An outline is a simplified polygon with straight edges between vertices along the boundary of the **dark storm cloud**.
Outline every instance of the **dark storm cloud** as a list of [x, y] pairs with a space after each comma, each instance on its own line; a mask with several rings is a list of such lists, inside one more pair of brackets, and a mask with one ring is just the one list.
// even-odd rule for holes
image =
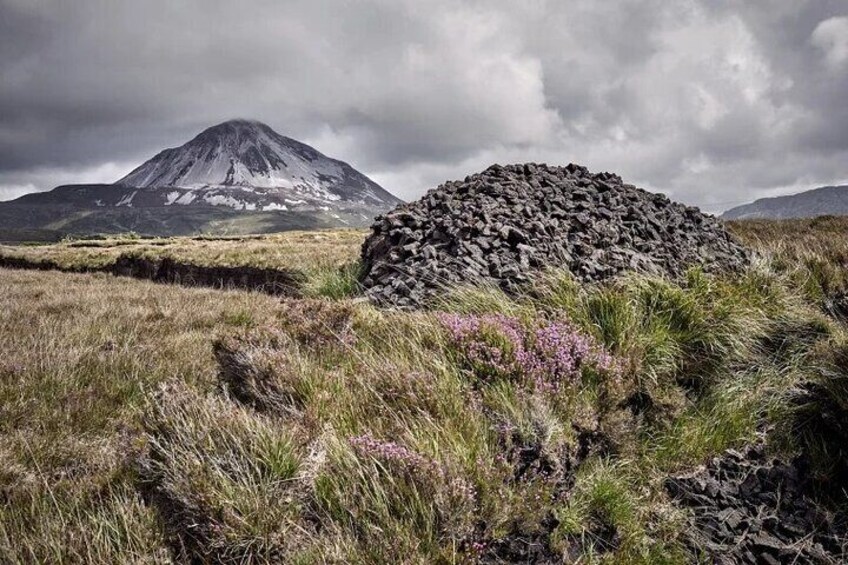
[[401, 196], [413, 197], [444, 179], [460, 177], [497, 161], [580, 162], [715, 210], [767, 194], [848, 179], [848, 59], [848, 9], [843, 1], [714, 0], [522, 1], [391, 0], [189, 1], [0, 0], [0, 199], [69, 182], [113, 180], [161, 148], [182, 143], [208, 125], [236, 116], [259, 118], [284, 134], [312, 143], [326, 153], [349, 161]]

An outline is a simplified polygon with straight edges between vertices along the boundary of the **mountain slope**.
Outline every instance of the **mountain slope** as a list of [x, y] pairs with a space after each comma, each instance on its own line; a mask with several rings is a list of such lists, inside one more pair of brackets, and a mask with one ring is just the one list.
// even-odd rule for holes
[[781, 219], [815, 217], [825, 215], [848, 215], [848, 184], [839, 186], [828, 186], [786, 196], [759, 199], [751, 203], [733, 208], [723, 213], [720, 218], [729, 220], [742, 219]]
[[401, 201], [346, 163], [326, 156], [312, 147], [277, 133], [265, 124], [246, 120], [232, 120], [207, 129], [182, 146], [164, 150], [113, 184], [83, 185], [64, 185], [47, 192], [29, 194], [10, 202], [0, 203], [0, 220], [7, 240], [16, 229], [30, 237], [34, 230], [56, 235], [87, 235], [132, 230], [148, 235], [169, 235], [199, 233], [216, 233], [225, 230], [266, 232], [308, 227], [365, 226], [376, 216], [396, 206]]

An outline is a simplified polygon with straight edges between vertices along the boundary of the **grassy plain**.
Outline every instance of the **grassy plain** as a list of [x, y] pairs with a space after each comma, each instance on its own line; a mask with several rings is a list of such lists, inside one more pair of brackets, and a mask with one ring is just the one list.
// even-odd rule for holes
[[366, 231], [358, 229], [336, 229], [334, 230], [295, 231], [266, 235], [231, 237], [205, 237], [141, 238], [127, 236], [93, 240], [68, 240], [53, 244], [25, 245], [0, 245], [0, 256], [25, 258], [35, 261], [51, 260], [66, 268], [95, 267], [114, 262], [122, 253], [151, 258], [169, 258], [182, 262], [204, 266], [246, 266], [266, 268], [285, 268], [312, 271], [337, 266], [357, 260]]
[[449, 563], [567, 556], [587, 562], [690, 563], [680, 540], [682, 516], [662, 490], [663, 479], [773, 428], [771, 449], [787, 453], [814, 449], [823, 479], [833, 474], [848, 433], [824, 443], [810, 428], [784, 425], [794, 418], [790, 400], [800, 382], [822, 381], [833, 403], [848, 412], [842, 351], [848, 351], [843, 323], [833, 305], [843, 289], [848, 224], [839, 219], [816, 223], [734, 224], [731, 229], [761, 252], [755, 266], [741, 275], [712, 277], [694, 270], [678, 282], [632, 276], [606, 286], [579, 287], [564, 273], [549, 273], [523, 296], [508, 297], [493, 289], [455, 289], [434, 312], [387, 312], [345, 297], [355, 293], [355, 270], [339, 268], [355, 260], [363, 231], [286, 234], [241, 239], [78, 242], [0, 250], [76, 264], [111, 260], [122, 252], [162, 253], [194, 263], [297, 267], [326, 273], [310, 299], [286, 301], [251, 292], [189, 289], [109, 276], [0, 270], [0, 561], [13, 563], [326, 562]]

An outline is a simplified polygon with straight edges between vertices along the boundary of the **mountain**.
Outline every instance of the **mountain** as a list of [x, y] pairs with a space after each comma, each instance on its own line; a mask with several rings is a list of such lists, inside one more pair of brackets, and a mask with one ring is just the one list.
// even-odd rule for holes
[[[343, 162], [327, 157], [312, 147], [277, 133], [268, 126], [256, 121], [232, 120], [207, 129], [182, 146], [164, 150], [115, 183], [117, 185], [144, 189], [166, 187], [183, 189], [167, 194], [164, 205], [188, 205], [198, 201], [241, 209], [300, 209], [348, 206], [383, 209], [397, 205], [400, 201], [367, 177]], [[134, 198], [130, 196], [119, 205], [130, 205]]]
[[134, 231], [147, 235], [186, 235], [196, 233], [240, 233], [323, 227], [368, 225], [373, 217], [403, 202], [346, 163], [329, 157], [310, 146], [279, 134], [263, 123], [249, 120], [231, 120], [206, 129], [184, 145], [162, 151], [113, 184], [64, 185], [47, 192], [28, 194], [10, 202], [0, 203], [0, 238], [10, 239], [9, 231], [25, 230], [30, 238], [34, 230], [44, 230], [48, 237], [68, 234], [80, 235]]
[[720, 218], [727, 220], [744, 219], [781, 219], [815, 217], [825, 215], [848, 215], [848, 184], [839, 186], [828, 186], [786, 196], [759, 199], [751, 203], [733, 208], [723, 213]]

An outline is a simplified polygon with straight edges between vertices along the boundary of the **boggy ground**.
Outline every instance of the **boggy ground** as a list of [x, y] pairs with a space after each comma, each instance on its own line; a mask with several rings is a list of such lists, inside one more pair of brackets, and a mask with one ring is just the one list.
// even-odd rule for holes
[[243, 236], [151, 238], [142, 238], [131, 234], [100, 239], [66, 240], [56, 244], [0, 245], [0, 267], [73, 272], [104, 272], [124, 276], [195, 286], [259, 290], [272, 294], [296, 296], [327, 295], [327, 289], [338, 282], [340, 271], [348, 279], [355, 277], [359, 250], [366, 231], [353, 229], [294, 231], [268, 235]]
[[294, 231], [268, 235], [220, 237], [211, 236], [160, 238], [142, 238], [131, 234], [100, 239], [79, 240], [69, 239], [56, 244], [0, 245], [0, 256], [22, 257], [34, 260], [51, 260], [66, 268], [92, 267], [108, 264], [124, 254], [128, 254], [157, 259], [168, 257], [177, 261], [205, 266], [247, 266], [263, 268], [301, 268], [305, 270], [335, 266], [357, 259], [360, 247], [367, 231], [358, 229], [337, 229], [333, 230]]
[[520, 296], [508, 297], [493, 289], [455, 289], [436, 312], [401, 313], [378, 310], [359, 301], [334, 297], [356, 294], [351, 271], [339, 271], [308, 300], [282, 300], [256, 293], [188, 289], [99, 275], [0, 270], [0, 561], [15, 563], [320, 562], [692, 562], [689, 509], [674, 500], [667, 488], [669, 478], [692, 474], [712, 458], [766, 437], [766, 451], [789, 461], [800, 455], [809, 465], [809, 497], [824, 515], [845, 506], [839, 492], [846, 441], [846, 337], [843, 324], [828, 314], [830, 297], [841, 290], [843, 268], [830, 233], [806, 247], [781, 245], [744, 274], [726, 278], [693, 271], [678, 282], [632, 277], [609, 285], [580, 287], [566, 275], [553, 273]]

